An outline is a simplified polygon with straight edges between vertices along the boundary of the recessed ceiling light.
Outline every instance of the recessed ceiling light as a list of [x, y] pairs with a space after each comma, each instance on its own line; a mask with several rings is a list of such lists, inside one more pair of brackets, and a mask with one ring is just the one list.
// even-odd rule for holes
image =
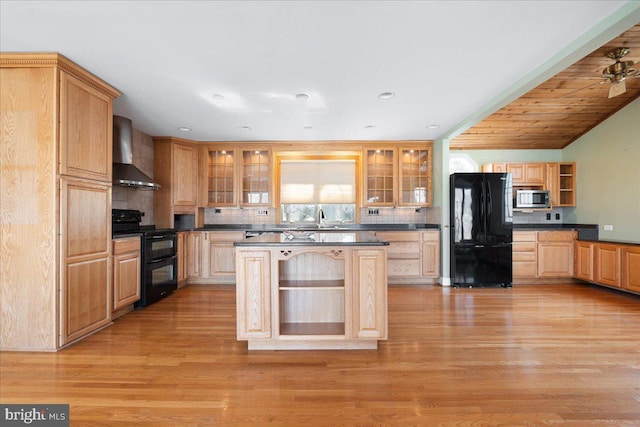
[[248, 131], [252, 129], [250, 126], [242, 126], [240, 127], [239, 128], [239, 129], [244, 131]]
[[300, 92], [302, 93], [297, 93], [295, 96], [296, 99], [301, 100], [306, 100], [310, 98], [310, 95], [306, 93], [304, 93]]
[[371, 124], [367, 124], [369, 125], [365, 125], [364, 128], [367, 129], [371, 129], [375, 128], [375, 125]]
[[183, 126], [179, 126], [177, 129], [184, 132], [190, 132], [192, 129], [189, 127]]
[[309, 131], [307, 130], [311, 130], [314, 128], [311, 126], [304, 126], [304, 128], [302, 129]]
[[394, 97], [396, 95], [392, 92], [382, 92], [384, 93], [380, 93], [378, 96], [379, 99], [389, 99]]
[[427, 128], [430, 129], [434, 129], [439, 128], [439, 125], [437, 124], [430, 124], [432, 125], [428, 125]]
[[224, 95], [216, 93], [210, 95], [211, 99], [215, 101], [221, 101], [225, 99]]

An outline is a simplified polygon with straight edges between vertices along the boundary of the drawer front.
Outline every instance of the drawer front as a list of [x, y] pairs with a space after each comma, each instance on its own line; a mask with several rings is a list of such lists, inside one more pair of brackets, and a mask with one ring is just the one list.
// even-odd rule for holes
[[440, 235], [439, 231], [429, 231], [427, 232], [423, 232], [421, 233], [422, 237], [422, 241], [439, 241], [440, 239]]
[[387, 264], [387, 273], [389, 277], [420, 277], [420, 260], [398, 260], [388, 259]]
[[514, 231], [513, 234], [513, 242], [522, 242], [526, 241], [531, 242], [536, 242], [536, 238], [537, 232], [533, 231]]
[[574, 231], [544, 231], [538, 233], [538, 242], [573, 242], [576, 236]]
[[217, 242], [233, 242], [240, 241], [244, 240], [244, 231], [218, 231], [214, 232], [207, 232], [207, 239]]
[[534, 261], [513, 261], [513, 270], [512, 274], [514, 278], [518, 277], [523, 278], [535, 278], [537, 273], [537, 263]]
[[513, 243], [512, 249], [514, 253], [517, 252], [536, 252], [536, 243], [534, 242], [520, 242], [516, 243]]
[[420, 233], [416, 231], [379, 231], [374, 234], [379, 238], [391, 242], [418, 242], [420, 239]]
[[391, 242], [387, 249], [387, 257], [393, 259], [393, 258], [410, 259], [420, 259], [420, 246], [418, 242]]
[[536, 261], [536, 252], [513, 252], [512, 257], [513, 262], [517, 261]]
[[115, 255], [129, 252], [138, 251], [139, 253], [141, 246], [140, 237], [130, 237], [132, 238], [113, 239], [113, 254]]

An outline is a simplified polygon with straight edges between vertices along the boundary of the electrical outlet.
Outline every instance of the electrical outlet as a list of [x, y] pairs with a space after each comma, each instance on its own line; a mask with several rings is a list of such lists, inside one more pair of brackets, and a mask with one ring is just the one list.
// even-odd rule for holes
[[257, 211], [257, 215], [260, 216], [267, 216], [268, 214], [268, 209], [258, 209]]
[[613, 225], [604, 225], [604, 231], [613, 231]]
[[369, 209], [368, 211], [368, 215], [379, 215], [379, 209]]
[[560, 220], [561, 219], [560, 214], [561, 213], [556, 213], [555, 215], [555, 219], [558, 220]]
[[551, 220], [551, 213], [546, 213], [546, 219], [547, 221]]

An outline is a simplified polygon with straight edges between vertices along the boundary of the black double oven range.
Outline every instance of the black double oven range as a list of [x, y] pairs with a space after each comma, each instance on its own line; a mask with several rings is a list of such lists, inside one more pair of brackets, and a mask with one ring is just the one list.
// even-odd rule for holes
[[142, 214], [139, 210], [132, 210], [112, 209], [112, 230], [114, 238], [129, 234], [140, 234], [142, 239], [141, 243], [141, 298], [133, 307], [141, 308], [153, 303], [171, 294], [177, 287], [177, 232], [172, 229], [157, 229], [153, 226], [140, 226]]

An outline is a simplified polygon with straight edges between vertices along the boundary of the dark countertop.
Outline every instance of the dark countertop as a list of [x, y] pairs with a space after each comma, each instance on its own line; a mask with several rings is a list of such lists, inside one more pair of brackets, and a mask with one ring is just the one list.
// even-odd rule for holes
[[514, 230], [526, 229], [541, 230], [570, 230], [589, 229], [593, 229], [598, 230], [598, 224], [546, 224], [542, 223], [530, 224], [515, 224], [514, 222], [513, 227]]
[[372, 234], [367, 232], [352, 231], [354, 232], [308, 232], [291, 234], [286, 232], [282, 233], [267, 233], [241, 241], [234, 242], [234, 246], [334, 246], [386, 246], [390, 243], [379, 239]]
[[581, 241], [597, 243], [609, 243], [618, 245], [622, 244], [627, 245], [640, 246], [640, 242], [636, 242], [620, 240], [612, 239], [597, 239], [583, 238], [579, 238], [576, 240]]
[[309, 230], [327, 232], [360, 231], [382, 231], [386, 230], [393, 231], [411, 231], [416, 230], [439, 229], [440, 224], [344, 224], [337, 226], [328, 225], [319, 229], [311, 225], [299, 226], [292, 224], [206, 224], [201, 228], [196, 228], [182, 231], [211, 231], [240, 230], [264, 232], [280, 232], [288, 230]]

